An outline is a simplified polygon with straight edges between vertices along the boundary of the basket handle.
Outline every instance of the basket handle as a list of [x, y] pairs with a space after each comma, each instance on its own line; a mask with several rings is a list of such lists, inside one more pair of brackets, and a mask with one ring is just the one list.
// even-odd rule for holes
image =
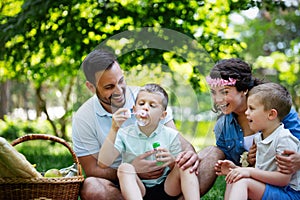
[[50, 140], [56, 142], [57, 142], [63, 145], [68, 149], [72, 156], [74, 161], [77, 165], [78, 173], [80, 175], [82, 175], [82, 172], [80, 164], [78, 159], [75, 153], [69, 144], [63, 139], [52, 135], [44, 134], [27, 134], [23, 136], [14, 140], [11, 144], [13, 146], [14, 146], [20, 143], [31, 140]]

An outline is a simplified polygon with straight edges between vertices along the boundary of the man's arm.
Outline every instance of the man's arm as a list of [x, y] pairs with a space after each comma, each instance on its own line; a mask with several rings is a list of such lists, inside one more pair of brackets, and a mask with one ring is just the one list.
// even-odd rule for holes
[[97, 155], [87, 155], [89, 156], [78, 157], [79, 161], [83, 168], [87, 177], [99, 177], [113, 181], [116, 181], [117, 179], [117, 171], [116, 169], [108, 168], [104, 169], [99, 167], [97, 164]]
[[[199, 164], [199, 158], [194, 148], [189, 141], [186, 140], [182, 135], [183, 134], [179, 134], [179, 140], [180, 140], [183, 152], [180, 153], [177, 157], [175, 161], [179, 166], [181, 168], [184, 170], [185, 169], [192, 167], [190, 170], [191, 174], [193, 172], [199, 172], [197, 171]], [[169, 121], [165, 124], [165, 125], [174, 129], [177, 130], [173, 120]]]
[[[194, 151], [195, 153], [195, 149], [194, 148], [189, 141], [186, 140], [182, 135], [183, 134], [179, 134], [179, 138], [181, 143], [182, 149], [185, 151]], [[165, 125], [176, 130], [178, 129], [176, 127], [173, 120], [170, 121], [165, 124]]]

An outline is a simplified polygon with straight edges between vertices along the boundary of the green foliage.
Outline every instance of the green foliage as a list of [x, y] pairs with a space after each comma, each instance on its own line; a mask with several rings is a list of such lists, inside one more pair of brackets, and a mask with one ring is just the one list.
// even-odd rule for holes
[[[167, 77], [171, 77], [167, 83], [172, 93], [170, 101], [176, 105], [180, 103], [177, 92], [187, 85], [192, 86], [193, 91], [192, 96], [196, 98], [196, 103], [185, 93], [184, 98], [195, 111], [201, 111], [208, 110], [211, 105], [208, 96], [204, 77], [215, 62], [220, 59], [231, 57], [241, 57], [241, 53], [245, 50], [251, 52], [244, 57], [252, 57], [248, 60], [254, 61], [257, 55], [261, 55], [262, 43], [285, 40], [285, 45], [297, 48], [297, 40], [299, 25], [297, 12], [289, 12], [292, 8], [282, 1], [221, 0], [209, 1], [186, 0], [182, 1], [160, 0], [125, 1], [121, 0], [103, 1], [92, 0], [86, 1], [64, 0], [60, 1], [46, 0], [32, 0], [18, 1], [4, 0], [0, 5], [0, 82], [13, 79], [30, 86], [35, 93], [31, 92], [35, 98], [29, 106], [39, 112], [47, 112], [47, 108], [51, 106], [62, 105], [67, 112], [57, 120], [48, 119], [56, 135], [64, 137], [66, 124], [70, 122], [70, 116], [89, 95], [74, 84], [84, 57], [100, 44], [113, 49], [117, 55], [122, 68], [128, 72], [144, 73], [143, 67], [147, 65], [150, 71], [155, 71], [158, 76], [164, 73], [163, 77], [148, 77], [154, 81]], [[256, 23], [248, 22], [239, 32], [256, 33], [251, 35], [249, 40], [237, 38], [230, 34], [231, 26], [229, 15], [258, 5], [261, 10], [273, 12], [272, 25], [264, 19]], [[298, 68], [296, 59], [291, 64], [294, 71]], [[146, 37], [150, 33], [155, 34], [152, 40]], [[76, 96], [72, 103], [71, 98], [72, 91]], [[84, 85], [84, 78], [81, 77], [79, 84]], [[128, 33], [131, 38], [124, 38], [124, 33]], [[186, 37], [173, 37], [179, 33]], [[291, 74], [279, 77], [283, 80]], [[279, 22], [286, 21], [286, 27]], [[146, 33], [144, 27], [151, 27]], [[27, 94], [24, 92], [13, 97]], [[292, 39], [292, 43], [286, 43]], [[279, 7], [281, 12], [277, 13]], [[183, 76], [178, 78], [178, 74]]]
[[252, 57], [250, 59], [254, 59], [260, 56], [267, 56], [276, 51], [287, 53], [287, 55], [290, 55], [289, 49], [292, 49], [290, 42], [300, 37], [300, 33], [299, 31], [300, 27], [299, 8], [297, 9], [291, 7], [284, 11], [277, 8], [276, 10], [272, 12], [264, 10], [261, 10], [260, 17], [253, 19], [248, 19], [244, 25], [236, 26], [237, 30], [241, 33], [242, 39], [248, 45], [246, 54]]
[[299, 99], [300, 98], [299, 87], [300, 82], [299, 78], [300, 74], [300, 65], [299, 63], [300, 55], [288, 56], [286, 54], [279, 52], [275, 51], [268, 56], [260, 56], [256, 61], [253, 66], [257, 69], [265, 69], [266, 71], [270, 70], [272, 72], [270, 76], [268, 78], [265, 74], [265, 76], [268, 80], [277, 82], [285, 86], [291, 94], [293, 98], [293, 102], [297, 111], [300, 106]]
[[[90, 1], [86, 2], [70, 1], [54, 1], [26, 0], [23, 5], [21, 12], [11, 18], [10, 16], [4, 17], [6, 23], [0, 25], [0, 38], [6, 50], [0, 51], [3, 58], [7, 61], [11, 60], [11, 66], [15, 76], [30, 75], [35, 83], [41, 84], [42, 81], [51, 77], [56, 77], [57, 72], [68, 72], [70, 76], [80, 65], [81, 58], [94, 48], [102, 41], [120, 32], [141, 27], [163, 27], [182, 32], [188, 36], [193, 37], [198, 29], [203, 27], [203, 34], [196, 39], [202, 44], [210, 44], [204, 48], [216, 59], [218, 58], [218, 52], [223, 52], [218, 48], [212, 48], [217, 47], [219, 43], [229, 47], [234, 43], [238, 44], [238, 41], [225, 39], [216, 35], [218, 32], [226, 30], [228, 21], [227, 16], [233, 10], [229, 10], [230, 1], [226, 2], [212, 2], [182, 1], [178, 2], [168, 1], [144, 1], [140, 2], [134, 1], [114, 1], [106, 2]], [[238, 52], [232, 49], [231, 52]], [[159, 52], [154, 54], [159, 56]]]
[[3, 137], [9, 141], [15, 140], [16, 139], [26, 134], [37, 133], [49, 134], [53, 134], [49, 125], [46, 121], [39, 120], [33, 121], [14, 120], [14, 121], [11, 120], [6, 118], [6, 121], [0, 120], [0, 136]]
[[20, 133], [21, 131], [19, 127], [14, 124], [7, 124], [6, 127], [4, 127], [1, 131], [1, 132], [0, 136], [6, 138], [6, 139], [11, 141], [19, 137], [20, 137]]
[[57, 143], [53, 143], [52, 141], [37, 140], [33, 141], [26, 141], [19, 144], [15, 146], [18, 151], [24, 155], [31, 164], [36, 164], [36, 167], [39, 172], [44, 172], [48, 170], [48, 169], [55, 168], [59, 169], [67, 167], [71, 165], [75, 162], [74, 161], [68, 149], [61, 144]]
[[[173, 1], [169, 0], [147, 1], [123, 1], [119, 0], [109, 1], [76, 1], [26, 0], [19, 11], [19, 1], [15, 2], [7, 0], [7, 4], [2, 4], [4, 11], [9, 6], [16, 5], [16, 10], [12, 13], [2, 12], [0, 27], [0, 80], [16, 79], [22, 82], [29, 81], [33, 87], [37, 98], [36, 103], [38, 111], [46, 112], [50, 105], [48, 96], [59, 91], [66, 114], [59, 119], [60, 123], [67, 123], [73, 108], [77, 109], [78, 105], [70, 106], [70, 95], [74, 88], [74, 79], [78, 72], [82, 60], [89, 52], [100, 44], [125, 31], [136, 30], [143, 27], [149, 27], [158, 28], [157, 41], [145, 40], [145, 35], [132, 36], [139, 47], [127, 52], [131, 44], [123, 45], [120, 39], [115, 41], [114, 51], [121, 50], [122, 56], [118, 58], [122, 68], [128, 71], [137, 66], [147, 63], [158, 63], [162, 65], [155, 65], [164, 72], [168, 72], [173, 76], [174, 69], [170, 65], [175, 59], [178, 64], [189, 62], [193, 58], [196, 62], [190, 64], [194, 67], [201, 69], [185, 75], [190, 78], [193, 87], [197, 95], [203, 93], [203, 76], [211, 66], [214, 61], [225, 55], [233, 54], [237, 55], [243, 48], [237, 40], [230, 38], [223, 38], [221, 33], [225, 33], [228, 27], [228, 14], [233, 11], [229, 9], [232, 2], [228, 1]], [[191, 54], [193, 47], [187, 40], [172, 38], [172, 34], [167, 35], [161, 28], [172, 30], [176, 33], [180, 33], [202, 46], [203, 52], [213, 59], [202, 58], [197, 46]], [[168, 50], [173, 52], [174, 56], [166, 56], [164, 43], [158, 43], [164, 40], [177, 48]], [[56, 135], [65, 136], [64, 130], [60, 130], [57, 123], [48, 118]], [[82, 99], [80, 91], [75, 91], [79, 97], [76, 99]], [[154, 48], [150, 46], [156, 42], [157, 46]], [[138, 43], [143, 40], [147, 43]], [[173, 81], [174, 86], [179, 84]], [[222, 44], [222, 48], [217, 47]]]
[[[212, 121], [206, 121], [192, 122], [187, 120], [185, 121], [179, 121], [179, 120], [175, 122], [177, 128], [180, 130], [185, 131], [181, 133], [188, 137], [190, 136], [198, 138], [199, 137], [206, 137], [207, 134], [211, 134], [207, 132], [210, 128], [213, 123], [214, 125], [214, 122]], [[196, 132], [195, 130], [196, 127]]]
[[299, 98], [300, 98], [298, 85], [300, 84], [299, 78], [300, 74], [300, 68], [299, 61], [300, 57], [299, 53], [300, 31], [300, 20], [299, 16], [300, 11], [299, 6], [295, 6], [292, 1], [290, 3], [281, 1], [279, 6], [269, 7], [265, 5], [261, 7], [259, 15], [256, 19], [248, 19], [244, 25], [236, 26], [236, 30], [241, 33], [241, 39], [248, 44], [247, 51], [243, 52], [245, 56], [252, 64], [257, 77], [280, 83], [288, 89], [292, 96], [294, 105], [297, 111], [300, 107]]

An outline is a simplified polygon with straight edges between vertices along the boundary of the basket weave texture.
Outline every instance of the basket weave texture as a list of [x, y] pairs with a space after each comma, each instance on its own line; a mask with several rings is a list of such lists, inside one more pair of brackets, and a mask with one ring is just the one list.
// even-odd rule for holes
[[25, 141], [34, 140], [49, 140], [60, 143], [66, 147], [72, 155], [74, 161], [77, 165], [78, 168], [78, 172], [77, 176], [68, 177], [50, 178], [0, 178], [0, 200], [77, 200], [79, 195], [79, 191], [84, 179], [82, 175], [82, 171], [77, 157], [72, 149], [68, 143], [64, 140], [60, 138], [51, 135], [41, 134], [28, 134], [17, 139], [12, 142], [12, 146], [14, 146]]

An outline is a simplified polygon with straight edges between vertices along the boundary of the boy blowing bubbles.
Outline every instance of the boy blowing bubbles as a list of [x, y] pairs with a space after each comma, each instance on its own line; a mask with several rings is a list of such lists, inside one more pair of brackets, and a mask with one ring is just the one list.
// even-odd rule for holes
[[[178, 131], [163, 125], [160, 121], [165, 118], [168, 101], [168, 96], [164, 89], [156, 84], [148, 84], [141, 88], [137, 96], [135, 104], [132, 114], [127, 108], [121, 108], [113, 114], [112, 128], [99, 152], [98, 159], [98, 165], [103, 168], [109, 167], [118, 156], [122, 153], [122, 163], [118, 169], [118, 176], [122, 194], [124, 198], [132, 200], [137, 199], [162, 199], [166, 200], [177, 199], [182, 193], [186, 200], [191, 200], [200, 199], [199, 185], [197, 177], [194, 173], [190, 173], [189, 170], [183, 170], [176, 165], [175, 157], [181, 152], [181, 147], [178, 135]], [[163, 175], [156, 179], [141, 180], [138, 176], [134, 166], [130, 164], [135, 158], [146, 151], [154, 151], [152, 145], [155, 142], [160, 142], [162, 147], [157, 148], [158, 153], [156, 159], [152, 162], [163, 162], [162, 166], [157, 166], [157, 168], [165, 168]], [[124, 128], [120, 128], [125, 121], [130, 117], [134, 113], [137, 119], [137, 123]]]

